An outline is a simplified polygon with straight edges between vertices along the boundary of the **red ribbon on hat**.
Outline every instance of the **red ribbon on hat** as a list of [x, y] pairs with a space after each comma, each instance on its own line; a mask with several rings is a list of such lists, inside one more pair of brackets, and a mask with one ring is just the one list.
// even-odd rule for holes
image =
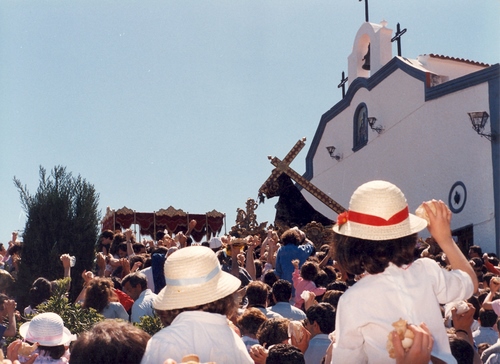
[[405, 208], [395, 214], [387, 220], [381, 217], [362, 213], [353, 211], [344, 212], [338, 215], [337, 224], [340, 226], [349, 221], [366, 225], [375, 226], [389, 226], [398, 224], [406, 220], [409, 216], [409, 210], [407, 205]]

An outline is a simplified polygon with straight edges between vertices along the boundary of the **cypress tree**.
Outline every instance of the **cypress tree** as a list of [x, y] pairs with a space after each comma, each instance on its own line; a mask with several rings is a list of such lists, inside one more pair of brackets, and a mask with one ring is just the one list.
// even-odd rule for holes
[[96, 192], [94, 186], [80, 176], [75, 177], [62, 166], [55, 166], [48, 176], [45, 169], [40, 165], [39, 173], [40, 179], [38, 188], [35, 194], [31, 195], [26, 186], [22, 185], [20, 180], [14, 177], [14, 183], [20, 194], [21, 205], [26, 213], [27, 219], [23, 235], [23, 244], [21, 261], [14, 290], [14, 294], [21, 307], [25, 307], [27, 301], [29, 288], [34, 280], [39, 277], [45, 277], [51, 281], [63, 277], [63, 268], [59, 256], [66, 253], [77, 257], [75, 266], [71, 272], [72, 283], [69, 297], [71, 301], [77, 297], [82, 285], [81, 271], [92, 268], [94, 257], [94, 249], [98, 236], [100, 215], [98, 211], [99, 196]]

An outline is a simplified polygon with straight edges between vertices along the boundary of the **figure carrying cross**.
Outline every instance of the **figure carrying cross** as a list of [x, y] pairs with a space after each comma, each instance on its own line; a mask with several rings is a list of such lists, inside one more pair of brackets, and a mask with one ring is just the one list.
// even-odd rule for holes
[[302, 148], [304, 147], [306, 138], [300, 139], [282, 161], [276, 157], [267, 156], [268, 158], [276, 168], [272, 171], [271, 175], [264, 183], [259, 190], [259, 198], [262, 200], [265, 195], [269, 195], [277, 182], [278, 177], [283, 173], [287, 175], [302, 187], [332, 210], [338, 214], [339, 214], [347, 210], [339, 204], [305, 178], [292, 169], [289, 165]]

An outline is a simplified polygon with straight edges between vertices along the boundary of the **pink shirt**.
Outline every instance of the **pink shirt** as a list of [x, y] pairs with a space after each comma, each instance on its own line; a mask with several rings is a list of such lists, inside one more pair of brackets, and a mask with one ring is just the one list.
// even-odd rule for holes
[[313, 281], [305, 280], [301, 277], [299, 269], [295, 269], [292, 275], [292, 278], [295, 289], [294, 305], [299, 308], [302, 308], [304, 301], [301, 297], [302, 292], [307, 291], [313, 292], [317, 296], [322, 295], [327, 289], [323, 287], [317, 287]]

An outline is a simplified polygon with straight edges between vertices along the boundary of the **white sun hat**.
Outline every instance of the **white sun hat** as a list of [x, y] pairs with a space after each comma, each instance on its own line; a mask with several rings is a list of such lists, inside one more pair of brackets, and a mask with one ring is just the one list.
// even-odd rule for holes
[[20, 326], [19, 331], [20, 335], [27, 341], [33, 343], [37, 343], [42, 346], [50, 346], [48, 347], [63, 345], [75, 340], [76, 340], [76, 335], [72, 335], [70, 331], [64, 325], [62, 318], [57, 314], [50, 312], [38, 314], [30, 321], [25, 323]]
[[153, 308], [161, 310], [170, 310], [196, 306], [213, 302], [234, 293], [241, 286], [241, 281], [231, 274], [222, 271], [218, 260], [215, 254], [210, 248], [202, 246], [192, 246], [180, 249], [170, 256], [165, 262], [164, 269], [166, 285], [160, 292], [153, 302]]
[[399, 188], [393, 184], [385, 181], [376, 180], [364, 184], [356, 189], [351, 198], [348, 211], [343, 213], [338, 216], [337, 223], [333, 228], [334, 232], [343, 235], [358, 238], [377, 241], [401, 238], [418, 232], [427, 227], [427, 221], [410, 213], [405, 196]]

